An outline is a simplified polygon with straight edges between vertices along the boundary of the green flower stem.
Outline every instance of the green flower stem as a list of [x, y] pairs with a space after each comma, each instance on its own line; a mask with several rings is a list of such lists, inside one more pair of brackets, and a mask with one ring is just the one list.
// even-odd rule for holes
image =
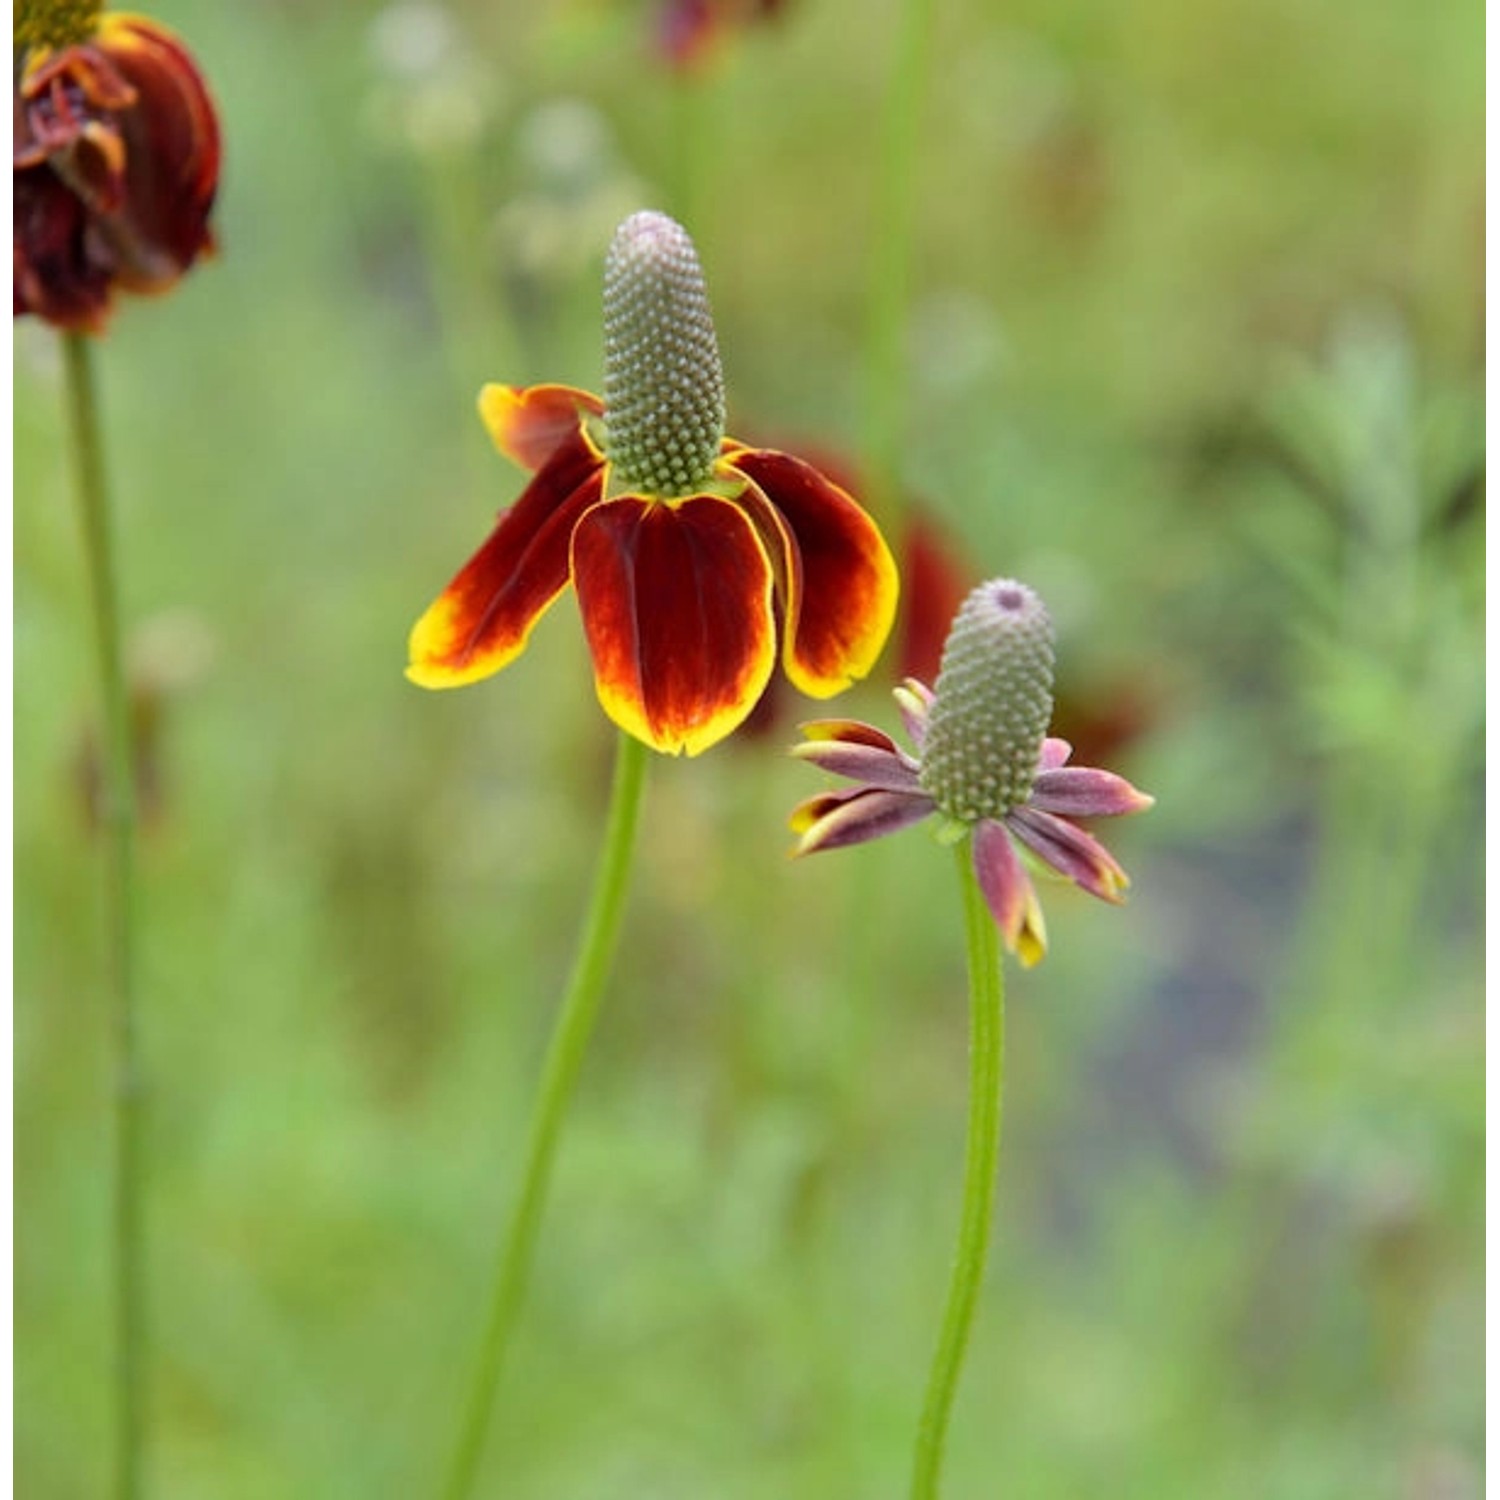
[[865, 336], [866, 431], [864, 437], [866, 484], [864, 500], [875, 519], [891, 531], [900, 518], [899, 468], [907, 424], [904, 418], [905, 331], [915, 242], [917, 158], [921, 119], [929, 83], [934, 0], [904, 0], [889, 89], [871, 238], [873, 248]]
[[540, 1091], [528, 1131], [520, 1197], [499, 1254], [488, 1320], [462, 1427], [443, 1493], [445, 1500], [463, 1500], [471, 1491], [484, 1445], [503, 1364], [528, 1278], [544, 1206], [558, 1136], [591, 1033], [619, 933], [640, 810], [648, 751], [639, 741], [620, 733], [610, 809], [589, 912], [544, 1065]]
[[970, 1091], [967, 1130], [963, 1210], [958, 1247], [939, 1341], [931, 1370], [919, 1428], [911, 1491], [914, 1500], [929, 1500], [937, 1495], [947, 1426], [984, 1274], [991, 1222], [1000, 1137], [1004, 1044], [1004, 991], [996, 928], [972, 869], [971, 842], [966, 839], [955, 848], [964, 895], [971, 1001]]
[[102, 713], [102, 819], [107, 842], [106, 912], [112, 997], [113, 1105], [112, 1222], [115, 1416], [114, 1495], [131, 1500], [142, 1492], [144, 1313], [142, 1266], [142, 1093], [138, 1052], [135, 945], [135, 852], [136, 810], [131, 725], [124, 670], [114, 558], [90, 341], [81, 333], [63, 335], [70, 442], [89, 582]]

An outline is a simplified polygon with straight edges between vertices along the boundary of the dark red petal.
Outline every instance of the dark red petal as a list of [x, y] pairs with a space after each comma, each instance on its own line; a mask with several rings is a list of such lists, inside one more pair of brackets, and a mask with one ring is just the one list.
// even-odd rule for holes
[[797, 575], [788, 582], [783, 659], [787, 675], [799, 689], [815, 697], [829, 697], [870, 672], [892, 627], [899, 588], [894, 561], [876, 525], [848, 494], [803, 461], [773, 450], [739, 449], [728, 454], [727, 464], [754, 482], [786, 521], [798, 555]]
[[604, 403], [592, 394], [570, 386], [553, 384], [519, 387], [489, 383], [481, 390], [478, 400], [479, 414], [497, 449], [523, 469], [534, 472], [542, 466], [558, 448], [584, 426], [585, 414], [602, 415]]
[[628, 495], [599, 504], [584, 517], [573, 536], [573, 577], [594, 662], [597, 693], [608, 716], [626, 731], [662, 752], [697, 754], [731, 733], [752, 710], [774, 668], [773, 570], [763, 541], [739, 506], [719, 496], [702, 495], [671, 502]]
[[497, 672], [522, 652], [532, 627], [569, 582], [569, 544], [579, 517], [603, 495], [604, 470], [597, 455], [580, 432], [541, 469], [512, 507], [504, 512], [491, 535], [416, 624], [410, 636], [408, 678], [429, 689], [459, 686]]
[[116, 264], [111, 250], [92, 232], [84, 204], [44, 165], [13, 174], [13, 308], [16, 315], [33, 314], [60, 328], [96, 332], [103, 329], [111, 304], [111, 286]]
[[113, 116], [125, 143], [126, 188], [121, 209], [100, 221], [121, 259], [120, 282], [136, 291], [159, 291], [171, 285], [198, 257], [214, 248], [209, 219], [217, 191], [221, 146], [216, 110], [206, 83], [190, 52], [172, 32], [155, 22], [135, 15], [105, 14], [93, 44], [136, 92], [136, 103]]

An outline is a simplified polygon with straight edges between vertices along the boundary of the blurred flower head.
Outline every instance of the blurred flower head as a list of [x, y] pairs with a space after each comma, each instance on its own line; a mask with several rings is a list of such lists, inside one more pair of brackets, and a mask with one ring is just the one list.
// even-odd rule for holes
[[654, 37], [654, 51], [675, 72], [689, 74], [701, 71], [711, 65], [731, 35], [752, 25], [772, 19], [784, 10], [786, 0], [659, 0]]
[[1154, 800], [1109, 771], [1068, 765], [1070, 745], [1046, 734], [1052, 707], [1053, 642], [1051, 622], [1039, 597], [1022, 583], [997, 579], [974, 588], [958, 612], [945, 647], [935, 692], [913, 679], [895, 693], [917, 755], [906, 754], [883, 730], [854, 721], [828, 720], [811, 723], [793, 754], [856, 784], [852, 788], [811, 797], [794, 809], [790, 825], [800, 836], [795, 855], [861, 843], [939, 814], [946, 840], [970, 839], [975, 876], [1007, 946], [1028, 967], [1046, 954], [1046, 936], [1041, 907], [1025, 863], [1028, 859], [1104, 900], [1119, 903], [1129, 880], [1111, 854], [1072, 820], [1145, 810]]
[[116, 289], [153, 294], [169, 289], [199, 256], [214, 248], [209, 219], [217, 187], [220, 159], [219, 129], [211, 94], [191, 54], [172, 32], [145, 17], [104, 12], [78, 0], [19, 0], [14, 19], [13, 167], [14, 313], [38, 315], [58, 327], [99, 332], [107, 322]]
[[724, 436], [724, 385], [703, 276], [691, 241], [681, 226], [660, 213], [641, 211], [618, 227], [605, 267], [605, 397], [564, 386], [485, 387], [479, 411], [498, 449], [535, 476], [477, 552], [415, 625], [409, 642], [411, 680], [430, 689], [458, 686], [494, 674], [521, 653], [536, 622], [571, 582], [577, 594], [601, 704], [614, 723], [658, 751], [697, 754], [731, 733], [755, 706], [779, 659], [791, 683], [813, 697], [830, 697], [870, 671], [891, 629], [898, 589], [895, 563], [878, 529], [851, 496], [810, 465], [778, 450], [752, 448]]

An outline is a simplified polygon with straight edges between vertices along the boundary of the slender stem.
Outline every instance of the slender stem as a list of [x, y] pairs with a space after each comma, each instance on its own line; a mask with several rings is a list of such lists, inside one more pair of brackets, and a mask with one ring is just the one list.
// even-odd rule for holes
[[967, 1130], [963, 1210], [958, 1246], [941, 1333], [931, 1369], [918, 1435], [911, 1490], [914, 1500], [929, 1500], [937, 1495], [947, 1426], [985, 1269], [1000, 1138], [1004, 1043], [1004, 994], [996, 928], [973, 873], [969, 839], [955, 848], [964, 895], [971, 1001], [970, 1091]]
[[144, 1318], [142, 1267], [142, 1090], [138, 1055], [134, 934], [136, 809], [131, 728], [123, 661], [114, 556], [90, 344], [85, 334], [63, 335], [70, 442], [89, 582], [102, 713], [102, 821], [107, 842], [106, 912], [112, 997], [113, 1105], [113, 1198], [112, 1219], [115, 1415], [114, 1495], [132, 1500], [142, 1492]]
[[892, 528], [900, 518], [899, 470], [906, 427], [904, 419], [905, 326], [907, 318], [916, 224], [916, 173], [921, 117], [928, 88], [934, 0], [904, 0], [888, 96], [871, 239], [873, 248], [865, 336], [866, 386], [864, 452], [866, 467], [865, 501], [877, 520]]
[[614, 951], [621, 920], [640, 809], [648, 751], [639, 741], [620, 733], [611, 803], [591, 903], [574, 965], [553, 1032], [526, 1143], [520, 1197], [499, 1253], [488, 1319], [460, 1433], [443, 1493], [447, 1500], [460, 1500], [470, 1494], [484, 1445], [500, 1375], [527, 1281], [543, 1211], [557, 1139], [593, 1026]]

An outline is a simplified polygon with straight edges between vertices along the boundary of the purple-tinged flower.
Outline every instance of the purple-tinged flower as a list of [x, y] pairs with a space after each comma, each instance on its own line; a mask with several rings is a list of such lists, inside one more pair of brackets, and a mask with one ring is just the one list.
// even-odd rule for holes
[[1129, 878], [1108, 851], [1073, 820], [1143, 811], [1154, 801], [1118, 775], [1097, 768], [1068, 766], [1071, 746], [1046, 734], [1052, 710], [1053, 638], [1051, 622], [1039, 597], [1022, 583], [995, 579], [970, 592], [949, 631], [935, 691], [910, 678], [895, 694], [915, 756], [878, 728], [851, 720], [819, 720], [803, 726], [807, 739], [790, 753], [856, 785], [808, 798], [793, 811], [790, 825], [800, 836], [796, 856], [859, 843], [938, 815], [945, 843], [970, 838], [975, 875], [1007, 946], [1028, 968], [1044, 956], [1047, 944], [1042, 912], [1027, 865], [1041, 865], [1103, 900], [1120, 903]]

